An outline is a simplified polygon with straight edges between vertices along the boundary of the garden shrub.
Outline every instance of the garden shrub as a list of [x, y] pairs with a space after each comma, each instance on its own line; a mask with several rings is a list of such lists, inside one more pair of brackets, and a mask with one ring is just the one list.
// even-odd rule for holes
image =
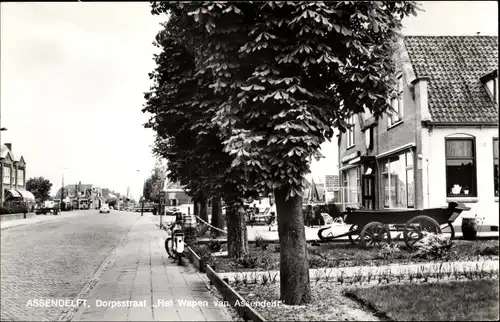
[[257, 247], [262, 247], [262, 246], [264, 243], [264, 238], [261, 236], [256, 236], [255, 241], [256, 248]]
[[498, 256], [499, 254], [499, 249], [498, 245], [490, 244], [486, 243], [488, 244], [482, 244], [479, 249], [478, 248], [475, 252], [475, 255], [482, 256]]
[[393, 244], [387, 244], [385, 245], [379, 250], [377, 255], [376, 256], [377, 259], [391, 259], [393, 258], [395, 254], [400, 252], [400, 248], [399, 247], [396, 243], [391, 243]]
[[192, 245], [196, 242], [197, 234], [197, 228], [191, 227], [187, 227], [185, 228], [184, 229], [184, 240], [187, 245]]
[[435, 260], [436, 259], [452, 259], [450, 258], [457, 254], [451, 250], [455, 245], [453, 241], [441, 234], [437, 234], [424, 232], [424, 237], [413, 245], [415, 249], [413, 256], [415, 258]]
[[9, 207], [0, 207], [0, 215], [8, 214], [12, 214], [13, 213], [11, 208]]
[[209, 226], [208, 226], [204, 224], [200, 225], [197, 225], [196, 229], [195, 227], [196, 232], [196, 236], [199, 237], [205, 237], [207, 233], [208, 229], [209, 231]]
[[280, 251], [280, 245], [278, 242], [276, 245], [275, 243], [273, 250], [275, 253], [279, 253]]
[[27, 206], [13, 203], [0, 207], [0, 214], [20, 214], [27, 213], [29, 212]]
[[258, 267], [260, 260], [260, 258], [259, 257], [248, 254], [247, 254], [237, 258], [237, 263], [241, 265], [245, 268], [254, 268]]
[[213, 252], [219, 252], [221, 250], [222, 246], [221, 242], [218, 240], [210, 240], [208, 244], [208, 248]]

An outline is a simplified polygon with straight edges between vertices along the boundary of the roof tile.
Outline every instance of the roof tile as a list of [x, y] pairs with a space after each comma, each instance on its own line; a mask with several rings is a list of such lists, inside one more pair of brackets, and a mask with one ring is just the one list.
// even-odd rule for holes
[[405, 36], [405, 43], [416, 77], [428, 76], [430, 79], [428, 91], [429, 110], [433, 122], [454, 123], [486, 123], [497, 122], [499, 114], [497, 105], [493, 102], [480, 78], [489, 73], [498, 69], [498, 36]]

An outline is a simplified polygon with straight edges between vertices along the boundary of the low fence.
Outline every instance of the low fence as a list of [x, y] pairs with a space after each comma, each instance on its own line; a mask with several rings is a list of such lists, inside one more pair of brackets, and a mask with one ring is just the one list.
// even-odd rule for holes
[[237, 312], [245, 321], [249, 321], [260, 322], [265, 320], [260, 314], [249, 305], [248, 305], [246, 300], [239, 294], [217, 274], [211, 266], [207, 265], [205, 267], [207, 276], [212, 284], [216, 287], [223, 297], [223, 301], [228, 302]]

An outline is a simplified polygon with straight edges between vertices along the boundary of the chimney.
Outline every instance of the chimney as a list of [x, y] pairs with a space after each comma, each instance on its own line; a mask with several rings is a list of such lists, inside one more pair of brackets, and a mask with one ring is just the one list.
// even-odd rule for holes
[[5, 145], [12, 153], [12, 144], [10, 143], [5, 143]]

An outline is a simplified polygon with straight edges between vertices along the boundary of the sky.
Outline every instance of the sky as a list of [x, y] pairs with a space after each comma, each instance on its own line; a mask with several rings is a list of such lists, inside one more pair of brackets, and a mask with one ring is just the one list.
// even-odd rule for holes
[[[151, 153], [154, 133], [142, 126], [149, 117], [141, 112], [144, 101], [143, 94], [151, 85], [147, 74], [154, 69], [153, 53], [157, 50], [151, 45], [165, 17], [151, 16], [148, 2], [77, 2], [45, 3], [1, 2], [0, 7], [1, 48], [0, 57], [0, 88], [1, 126], [8, 129], [1, 133], [1, 143], [12, 143], [15, 158], [23, 156], [27, 164], [27, 178], [42, 176], [53, 182], [53, 194], [60, 188], [63, 175], [66, 184], [89, 183], [125, 194], [129, 186], [133, 197], [138, 198], [145, 178], [149, 176], [155, 161]], [[424, 11], [405, 19], [403, 33], [407, 35], [472, 35], [476, 33], [498, 35], [497, 1], [456, 1], [442, 2], [421, 2]], [[323, 160], [312, 164], [313, 177], [338, 173], [336, 141], [322, 145]]]

